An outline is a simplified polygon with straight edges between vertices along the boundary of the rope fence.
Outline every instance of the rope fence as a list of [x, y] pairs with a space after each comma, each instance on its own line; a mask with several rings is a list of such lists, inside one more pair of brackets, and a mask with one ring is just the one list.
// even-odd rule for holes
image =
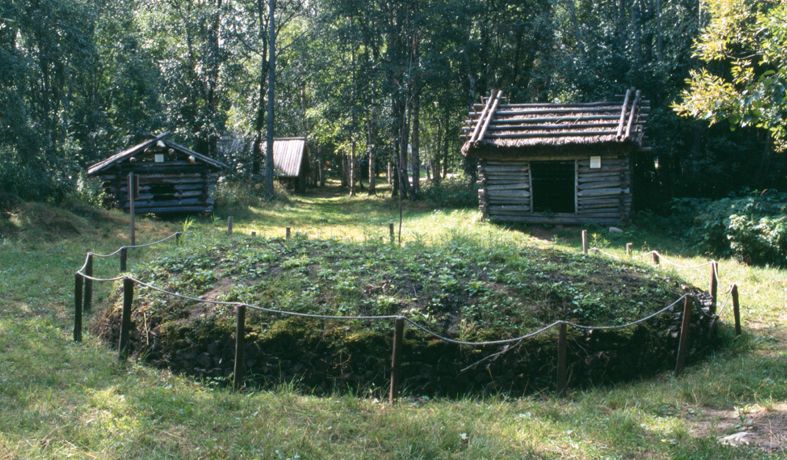
[[[92, 282], [123, 282], [123, 307], [118, 348], [119, 358], [124, 361], [129, 355], [129, 334], [131, 327], [131, 313], [135, 286], [191, 302], [235, 308], [236, 313], [235, 356], [233, 379], [233, 387], [238, 390], [244, 386], [245, 369], [243, 362], [243, 352], [245, 337], [245, 315], [247, 309], [280, 316], [297, 317], [329, 321], [394, 321], [393, 345], [389, 389], [389, 402], [393, 403], [397, 397], [402, 338], [405, 324], [437, 340], [460, 346], [474, 347], [503, 346], [502, 350], [486, 357], [464, 370], [514, 349], [526, 340], [558, 327], [557, 366], [556, 386], [558, 394], [563, 394], [567, 387], [566, 350], [567, 346], [566, 336], [568, 327], [584, 331], [624, 329], [643, 323], [674, 309], [682, 301], [683, 307], [675, 368], [676, 376], [684, 369], [689, 333], [689, 322], [693, 306], [701, 303], [694, 294], [684, 294], [671, 303], [658, 310], [638, 319], [621, 324], [603, 325], [586, 325], [564, 320], [558, 320], [537, 329], [516, 337], [479, 341], [468, 341], [445, 336], [412, 319], [399, 315], [332, 315], [282, 310], [244, 302], [214, 300], [167, 290], [126, 273], [128, 250], [154, 246], [175, 239], [180, 244], [182, 232], [176, 232], [161, 239], [147, 243], [123, 246], [108, 254], [87, 253], [84, 263], [75, 273], [74, 307], [74, 341], [81, 342], [83, 312], [90, 311], [92, 298]], [[697, 268], [711, 264], [710, 292], [712, 297], [709, 313], [717, 319], [731, 299], [734, 311], [736, 336], [741, 333], [737, 284], [732, 284], [725, 294], [725, 300], [716, 315], [717, 291], [719, 279], [718, 264], [715, 260], [693, 266], [682, 266], [686, 268]], [[119, 254], [122, 274], [114, 277], [98, 277], [93, 274], [93, 257], [108, 258]], [[620, 260], [624, 259], [596, 248], [588, 248], [587, 231], [582, 230], [582, 251], [587, 255], [591, 251]], [[665, 258], [656, 251], [650, 251], [654, 261], [658, 264], [663, 261], [677, 266], [682, 265]], [[226, 234], [231, 235], [233, 231], [233, 220], [229, 217]], [[390, 243], [394, 243], [393, 223], [388, 227]], [[288, 226], [285, 230], [285, 239], [289, 240], [293, 234]], [[630, 242], [626, 246], [627, 254], [632, 254]]]

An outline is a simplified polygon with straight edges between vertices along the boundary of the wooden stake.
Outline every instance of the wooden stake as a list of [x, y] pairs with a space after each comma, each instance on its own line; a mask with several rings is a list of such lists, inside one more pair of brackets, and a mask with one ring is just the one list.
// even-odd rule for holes
[[676, 362], [675, 372], [676, 376], [680, 374], [684, 367], [688, 343], [689, 330], [691, 315], [691, 299], [687, 296], [684, 300], [684, 305], [680, 333]]
[[394, 225], [393, 223], [389, 223], [388, 228], [389, 226], [389, 236], [390, 242], [392, 245], [395, 241], [395, 236]]
[[120, 272], [126, 272], [127, 270], [127, 261], [128, 251], [126, 247], [124, 246], [125, 247], [121, 247], [119, 255], [120, 259]]
[[659, 265], [660, 264], [660, 260], [659, 255], [656, 251], [652, 251], [652, 258], [655, 265]]
[[83, 304], [82, 300], [83, 288], [83, 278], [78, 272], [75, 275], [74, 302], [74, 323], [73, 338], [75, 342], [82, 342], [82, 308]]
[[134, 172], [128, 174], [127, 197], [129, 205], [130, 223], [130, 243], [133, 247], [136, 243], [135, 232], [135, 197], [136, 199], [135, 181]]
[[583, 254], [587, 255], [588, 253], [588, 245], [587, 230], [582, 229], [581, 233], [582, 247]]
[[567, 325], [561, 322], [559, 326], [558, 347], [557, 379], [557, 392], [560, 396], [564, 394], [567, 387]]
[[87, 256], [87, 260], [85, 266], [84, 273], [88, 276], [84, 278], [84, 286], [83, 309], [84, 312], [89, 312], [92, 308], [92, 303], [93, 285], [92, 280], [87, 277], [93, 277], [93, 254], [89, 252]]
[[176, 232], [175, 235], [176, 245], [179, 246], [180, 246], [181, 242], [181, 237], [182, 233], [180, 232]]
[[227, 221], [227, 234], [230, 235], [233, 233], [233, 218], [232, 216], [228, 216]]
[[129, 336], [131, 325], [131, 310], [134, 293], [134, 282], [129, 278], [123, 278], [123, 306], [120, 330], [119, 346], [118, 348], [120, 361], [126, 359], [129, 353]]
[[234, 390], [240, 390], [243, 386], [245, 375], [244, 349], [245, 337], [245, 316], [246, 308], [243, 304], [236, 307], [236, 333], [235, 356], [234, 365], [233, 384]]
[[291, 238], [291, 229], [290, 227], [286, 227], [285, 234], [285, 239], [288, 240]]
[[715, 315], [717, 304], [718, 279], [716, 275], [718, 270], [718, 266], [717, 262], [713, 261], [710, 264], [710, 288], [709, 288], [712, 299], [710, 307], [710, 313]]
[[256, 237], [257, 234], [256, 231], [252, 231], [251, 234], [252, 237]]
[[626, 244], [626, 253], [628, 257], [632, 256], [633, 250], [632, 252], [633, 247], [633, 243], [629, 242], [627, 243]]
[[389, 403], [393, 404], [398, 397], [399, 372], [400, 362], [401, 346], [403, 338], [404, 318], [398, 317], [395, 321], [395, 328], [393, 338], [390, 385], [389, 392]]
[[742, 331], [741, 327], [739, 299], [738, 288], [736, 284], [733, 284], [731, 291], [732, 300], [736, 335], [737, 336], [741, 335]]

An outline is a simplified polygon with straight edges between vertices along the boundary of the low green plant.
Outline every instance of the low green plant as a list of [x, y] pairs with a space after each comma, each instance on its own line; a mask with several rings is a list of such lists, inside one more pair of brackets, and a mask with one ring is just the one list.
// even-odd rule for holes
[[423, 188], [422, 195], [425, 201], [430, 205], [437, 208], [453, 208], [451, 209], [477, 207], [478, 202], [477, 193], [478, 187], [474, 184], [469, 184], [468, 178], [463, 175], [457, 175], [459, 176], [449, 177], [438, 183], [432, 183]]

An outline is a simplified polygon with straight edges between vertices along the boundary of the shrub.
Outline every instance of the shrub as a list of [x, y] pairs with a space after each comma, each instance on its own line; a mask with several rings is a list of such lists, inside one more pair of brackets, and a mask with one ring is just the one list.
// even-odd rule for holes
[[673, 218], [685, 221], [687, 217], [693, 222], [687, 236], [706, 252], [719, 256], [732, 256], [751, 264], [772, 264], [780, 266], [787, 266], [787, 193], [773, 191], [747, 193], [718, 200], [698, 199], [677, 199], [673, 201]]
[[[216, 194], [216, 207], [224, 212], [232, 210], [235, 211], [250, 207], [264, 207], [269, 203], [266, 199], [264, 193], [264, 184], [258, 181], [244, 180], [229, 180], [226, 178], [221, 178], [218, 184]], [[276, 200], [286, 202], [289, 200], [289, 195], [285, 187], [274, 180], [274, 191], [276, 196]]]
[[438, 208], [470, 208], [478, 206], [477, 190], [477, 186], [468, 184], [468, 179], [463, 175], [446, 178], [441, 183], [433, 183], [424, 188], [422, 194], [425, 201], [431, 205]]

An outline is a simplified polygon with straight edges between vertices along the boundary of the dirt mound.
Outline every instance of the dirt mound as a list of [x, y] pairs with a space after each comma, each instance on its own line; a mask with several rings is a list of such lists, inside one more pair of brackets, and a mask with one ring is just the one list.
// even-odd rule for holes
[[[140, 268], [138, 277], [170, 290], [217, 300], [244, 302], [280, 310], [339, 315], [403, 315], [441, 334], [472, 341], [516, 337], [559, 319], [594, 325], [624, 324], [665, 307], [686, 292], [698, 292], [672, 277], [649, 268], [552, 250], [488, 246], [485, 242], [462, 239], [435, 246], [410, 245], [403, 248], [376, 243], [358, 243], [297, 239], [289, 241], [239, 237], [214, 243], [187, 244]], [[378, 392], [385, 387], [390, 358], [392, 321], [364, 322], [335, 322], [274, 315], [250, 310], [247, 321], [245, 357], [251, 383], [267, 385], [293, 381], [307, 389], [330, 392], [341, 388]], [[402, 384], [414, 393], [447, 394], [502, 392], [522, 393], [553, 386], [556, 367], [556, 329], [511, 346], [461, 347], [438, 340], [410, 326], [405, 333], [402, 368]], [[210, 306], [139, 289], [133, 315], [132, 347], [150, 363], [221, 382], [231, 376], [234, 352], [234, 313], [231, 307]], [[680, 303], [673, 310], [640, 325], [618, 330], [569, 330], [568, 359], [570, 385], [577, 386], [639, 378], [674, 366], [681, 312]], [[692, 337], [689, 361], [700, 358], [713, 340], [710, 316], [700, 311], [692, 317]], [[120, 307], [117, 303], [103, 315], [98, 327], [100, 334], [113, 344], [117, 342]]]

